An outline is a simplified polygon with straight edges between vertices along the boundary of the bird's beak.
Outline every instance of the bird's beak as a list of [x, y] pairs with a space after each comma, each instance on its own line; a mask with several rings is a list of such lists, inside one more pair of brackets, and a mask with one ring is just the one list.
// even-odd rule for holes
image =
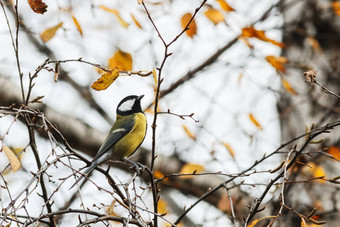
[[141, 95], [136, 98], [139, 100], [141, 100], [144, 96], [145, 95]]

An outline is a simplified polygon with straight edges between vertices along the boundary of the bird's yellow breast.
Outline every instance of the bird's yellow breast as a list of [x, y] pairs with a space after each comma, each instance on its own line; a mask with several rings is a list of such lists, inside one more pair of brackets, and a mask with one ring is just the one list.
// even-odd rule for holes
[[147, 124], [146, 116], [142, 113], [134, 113], [133, 116], [134, 125], [130, 132], [117, 142], [114, 146], [114, 152], [113, 152], [115, 157], [113, 159], [120, 160], [124, 158], [126, 158], [130, 156], [136, 151], [143, 141], [145, 137], [146, 132]]

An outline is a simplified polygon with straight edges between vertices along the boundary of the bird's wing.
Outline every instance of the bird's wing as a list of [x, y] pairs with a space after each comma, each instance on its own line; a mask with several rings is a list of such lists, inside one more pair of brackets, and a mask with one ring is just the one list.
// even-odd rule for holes
[[134, 125], [134, 120], [129, 119], [131, 120], [120, 122], [119, 127], [116, 128], [115, 125], [114, 125], [109, 134], [103, 143], [95, 157], [93, 161], [95, 161], [99, 164], [104, 162], [107, 161], [105, 156], [103, 158], [104, 154], [108, 154], [108, 152], [114, 145], [114, 144], [131, 131]]

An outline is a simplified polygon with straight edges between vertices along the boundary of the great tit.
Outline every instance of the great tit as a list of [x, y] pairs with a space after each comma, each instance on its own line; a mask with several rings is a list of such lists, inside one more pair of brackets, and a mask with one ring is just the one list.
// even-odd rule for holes
[[118, 105], [116, 111], [116, 120], [111, 129], [107, 137], [98, 151], [91, 164], [81, 176], [75, 182], [70, 189], [74, 187], [82, 178], [86, 176], [91, 172], [99, 165], [104, 163], [110, 160], [117, 160], [124, 161], [134, 153], [139, 147], [142, 143], [145, 137], [147, 126], [147, 120], [145, 115], [141, 108], [141, 99], [145, 96], [143, 95], [140, 96], [132, 95], [124, 98]]

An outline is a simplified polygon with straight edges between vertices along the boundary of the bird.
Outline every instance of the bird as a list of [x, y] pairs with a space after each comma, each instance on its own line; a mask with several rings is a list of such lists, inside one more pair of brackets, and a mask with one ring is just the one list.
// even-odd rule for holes
[[146, 134], [147, 126], [147, 119], [141, 107], [141, 100], [145, 95], [136, 96], [138, 95], [130, 95], [121, 100], [117, 107], [116, 112], [116, 120], [113, 125], [108, 135], [99, 149], [96, 155], [93, 159], [90, 165], [80, 177], [76, 181], [71, 187], [70, 189], [74, 187], [78, 183], [86, 176], [86, 177], [98, 166], [110, 160], [119, 161], [128, 161], [128, 159], [140, 146], [144, 140]]

